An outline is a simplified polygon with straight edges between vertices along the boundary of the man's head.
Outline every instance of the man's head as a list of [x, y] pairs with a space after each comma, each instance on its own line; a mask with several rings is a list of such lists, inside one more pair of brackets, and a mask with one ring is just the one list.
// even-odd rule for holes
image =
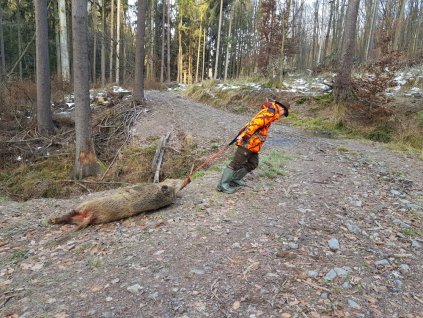
[[284, 112], [283, 116], [284, 115], [286, 118], [289, 114], [289, 112], [290, 104], [288, 102], [284, 101], [278, 101], [274, 100], [274, 102], [278, 105], [283, 108]]

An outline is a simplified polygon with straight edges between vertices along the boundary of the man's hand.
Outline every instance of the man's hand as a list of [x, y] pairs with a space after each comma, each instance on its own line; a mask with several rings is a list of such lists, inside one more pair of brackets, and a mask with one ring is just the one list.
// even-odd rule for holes
[[247, 143], [250, 137], [246, 135], [245, 135], [243, 136], [242, 137], [242, 141], [246, 143]]

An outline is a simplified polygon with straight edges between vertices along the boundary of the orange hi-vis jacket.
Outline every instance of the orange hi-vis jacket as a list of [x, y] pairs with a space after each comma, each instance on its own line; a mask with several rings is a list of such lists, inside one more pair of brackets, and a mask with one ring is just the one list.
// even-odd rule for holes
[[283, 108], [278, 105], [274, 102], [265, 102], [261, 107], [261, 109], [244, 127], [237, 140], [236, 145], [243, 147], [255, 153], [259, 153], [266, 139], [271, 123], [279, 119], [283, 112]]

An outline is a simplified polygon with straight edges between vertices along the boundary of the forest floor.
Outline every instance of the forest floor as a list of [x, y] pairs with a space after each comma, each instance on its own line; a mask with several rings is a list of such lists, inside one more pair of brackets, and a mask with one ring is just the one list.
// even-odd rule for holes
[[[24, 202], [0, 201], [0, 317], [284, 317], [423, 317], [423, 161], [410, 155], [388, 151], [382, 144], [367, 141], [329, 138], [287, 125], [283, 120], [273, 125], [261, 158], [276, 153], [286, 157], [284, 174], [273, 178], [265, 177], [266, 164], [246, 177], [249, 186], [229, 195], [215, 191], [224, 163], [223, 159], [181, 191], [176, 203], [156, 212], [75, 232], [73, 226], [53, 226], [46, 223], [48, 217], [66, 213], [88, 198], [104, 195], [106, 192], [67, 199], [35, 199]], [[142, 143], [151, 136], [162, 136], [169, 131], [191, 135], [194, 143], [206, 148], [217, 141], [222, 145], [229, 141], [250, 117], [231, 113], [187, 100], [171, 92], [150, 92], [146, 93], [147, 105], [151, 110], [134, 128], [134, 141]], [[233, 154], [234, 149], [230, 149], [225, 156]]]

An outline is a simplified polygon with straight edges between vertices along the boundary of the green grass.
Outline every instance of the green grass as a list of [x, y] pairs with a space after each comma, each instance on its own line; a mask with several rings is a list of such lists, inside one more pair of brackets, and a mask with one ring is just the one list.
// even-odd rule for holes
[[348, 152], [349, 150], [347, 147], [343, 146], [339, 146], [335, 149], [339, 152]]
[[102, 264], [102, 263], [101, 259], [97, 257], [98, 258], [94, 258], [89, 261], [89, 266], [92, 268], [97, 268], [101, 266]]
[[423, 234], [423, 230], [415, 228], [405, 228], [400, 230], [401, 233], [407, 236], [412, 237], [422, 236]]
[[293, 111], [287, 119], [288, 122], [295, 126], [301, 127], [308, 130], [312, 130], [330, 136], [335, 137], [339, 135], [344, 136], [358, 136], [358, 133], [347, 127], [344, 125], [343, 121], [334, 119], [332, 120], [328, 119], [324, 119], [316, 117], [300, 117]]
[[67, 192], [67, 187], [57, 182], [59, 180], [69, 179], [72, 173], [74, 158], [67, 156], [53, 157], [42, 158], [34, 163], [29, 164], [23, 163], [13, 169], [7, 170], [0, 172], [0, 187], [4, 187], [13, 196], [25, 200], [29, 198], [38, 197], [56, 197], [62, 195]]
[[269, 154], [265, 154], [261, 155], [260, 160], [259, 166], [260, 172], [260, 176], [270, 178], [274, 178], [287, 174], [284, 170], [285, 165], [288, 160], [292, 160], [292, 157], [280, 151], [272, 150]]

